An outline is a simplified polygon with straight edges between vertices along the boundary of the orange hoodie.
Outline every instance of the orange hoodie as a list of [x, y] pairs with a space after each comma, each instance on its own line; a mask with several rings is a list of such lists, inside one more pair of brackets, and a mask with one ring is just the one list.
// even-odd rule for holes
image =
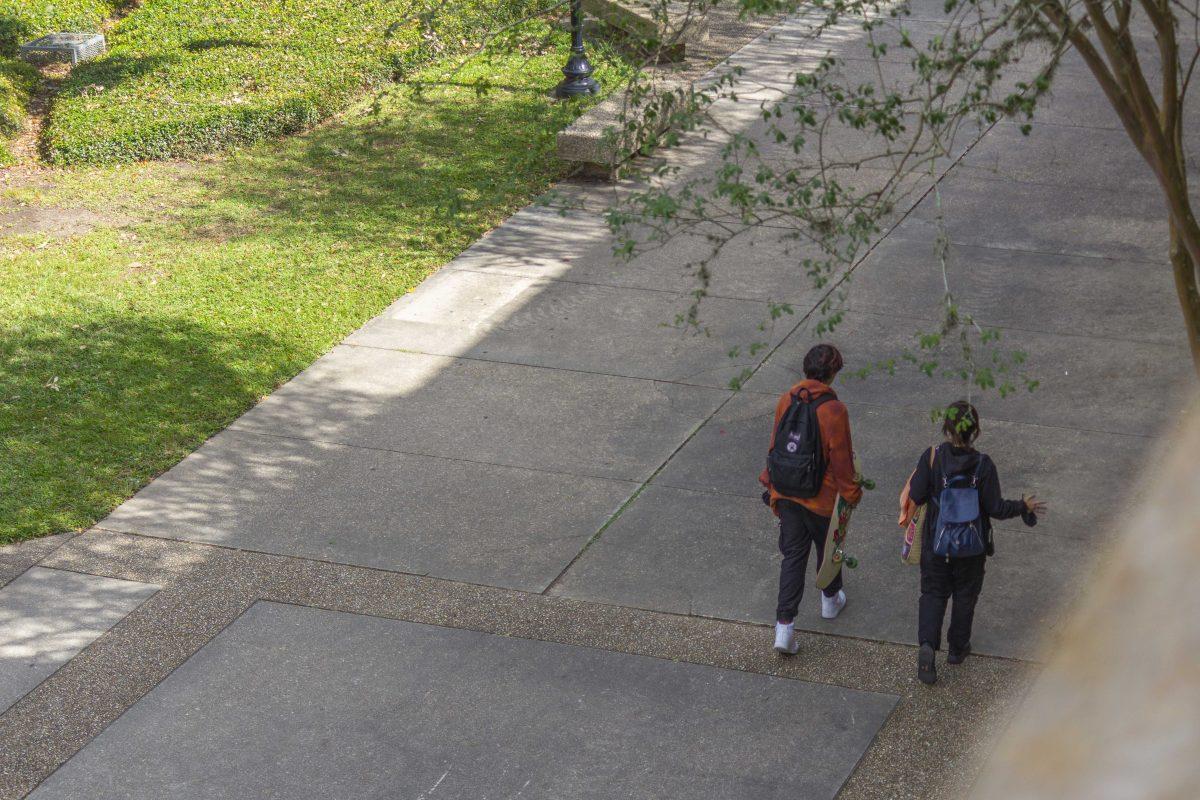
[[827, 393], [833, 395], [835, 399], [825, 402], [817, 408], [817, 418], [826, 457], [826, 469], [820, 491], [813, 498], [797, 498], [781, 495], [770, 485], [768, 471], [764, 468], [759, 478], [760, 482], [770, 490], [770, 506], [774, 512], [779, 499], [786, 499], [801, 505], [820, 516], [832, 516], [837, 494], [855, 506], [862, 497], [862, 489], [855, 480], [852, 443], [847, 409], [830, 386], [817, 380], [805, 379], [798, 383], [780, 397], [777, 403], [769, 448], [774, 446], [774, 437], [780, 421], [798, 391], [807, 390], [814, 398]]

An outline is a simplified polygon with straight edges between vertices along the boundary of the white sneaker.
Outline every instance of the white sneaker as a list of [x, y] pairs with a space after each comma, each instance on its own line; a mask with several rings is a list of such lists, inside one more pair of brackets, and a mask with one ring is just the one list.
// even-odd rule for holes
[[844, 590], [839, 590], [837, 594], [832, 598], [821, 595], [821, 616], [825, 619], [833, 619], [837, 617], [846, 604], [847, 600]]
[[775, 628], [775, 638], [774, 649], [781, 654], [789, 655], [793, 655], [798, 652], [799, 646], [794, 633], [794, 623], [790, 624], [785, 624], [777, 622]]

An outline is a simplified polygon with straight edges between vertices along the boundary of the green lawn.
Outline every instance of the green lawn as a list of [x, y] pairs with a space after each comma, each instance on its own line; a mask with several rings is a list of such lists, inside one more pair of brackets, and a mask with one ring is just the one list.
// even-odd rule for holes
[[[579, 109], [549, 101], [544, 91], [557, 81], [568, 43], [557, 34], [553, 52], [516, 52], [451, 76], [435, 65], [418, 76], [427, 86], [419, 96], [407, 88], [383, 102], [377, 115], [366, 105], [304, 135], [258, 145], [222, 160], [51, 170], [26, 188], [3, 190], [2, 199], [35, 205], [88, 208], [110, 220], [76, 239], [57, 239], [40, 234], [0, 238], [0, 542], [86, 527], [189, 452], [540, 191], [560, 173], [551, 155], [555, 135]], [[592, 53], [609, 86], [618, 85], [623, 69], [597, 50]], [[480, 95], [466, 85], [483, 76], [507, 89]]]
[[516, 17], [524, 5], [516, 0], [457, 0], [438, 15], [433, 37], [423, 35], [414, 11], [423, 0], [146, 0], [110, 30], [108, 54], [79, 66], [63, 84], [50, 118], [44, 142], [50, 159], [57, 164], [118, 163], [149, 159], [191, 157], [302, 130], [340, 110], [366, 85], [379, 84], [428, 53], [475, 37], [474, 32]]

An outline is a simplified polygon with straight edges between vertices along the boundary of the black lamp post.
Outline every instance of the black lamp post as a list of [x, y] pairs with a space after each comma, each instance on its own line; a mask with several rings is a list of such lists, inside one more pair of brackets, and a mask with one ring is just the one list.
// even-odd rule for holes
[[600, 89], [598, 82], [592, 78], [593, 68], [586, 56], [583, 38], [583, 23], [582, 0], [570, 0], [572, 39], [571, 55], [563, 69], [564, 80], [556, 86], [554, 93], [557, 98], [565, 98], [597, 94]]

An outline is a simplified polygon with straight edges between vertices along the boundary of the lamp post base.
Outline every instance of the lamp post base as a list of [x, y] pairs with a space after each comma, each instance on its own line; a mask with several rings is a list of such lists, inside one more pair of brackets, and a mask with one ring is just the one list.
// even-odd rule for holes
[[575, 50], [562, 70], [565, 77], [555, 88], [554, 95], [560, 99], [598, 94], [600, 90], [600, 84], [592, 78], [593, 68], [586, 56], [582, 53], [583, 48], [581, 43]]
[[561, 99], [565, 99], [574, 97], [595, 95], [599, 93], [601, 87], [597, 81], [589, 77], [566, 78], [554, 88], [554, 97]]

